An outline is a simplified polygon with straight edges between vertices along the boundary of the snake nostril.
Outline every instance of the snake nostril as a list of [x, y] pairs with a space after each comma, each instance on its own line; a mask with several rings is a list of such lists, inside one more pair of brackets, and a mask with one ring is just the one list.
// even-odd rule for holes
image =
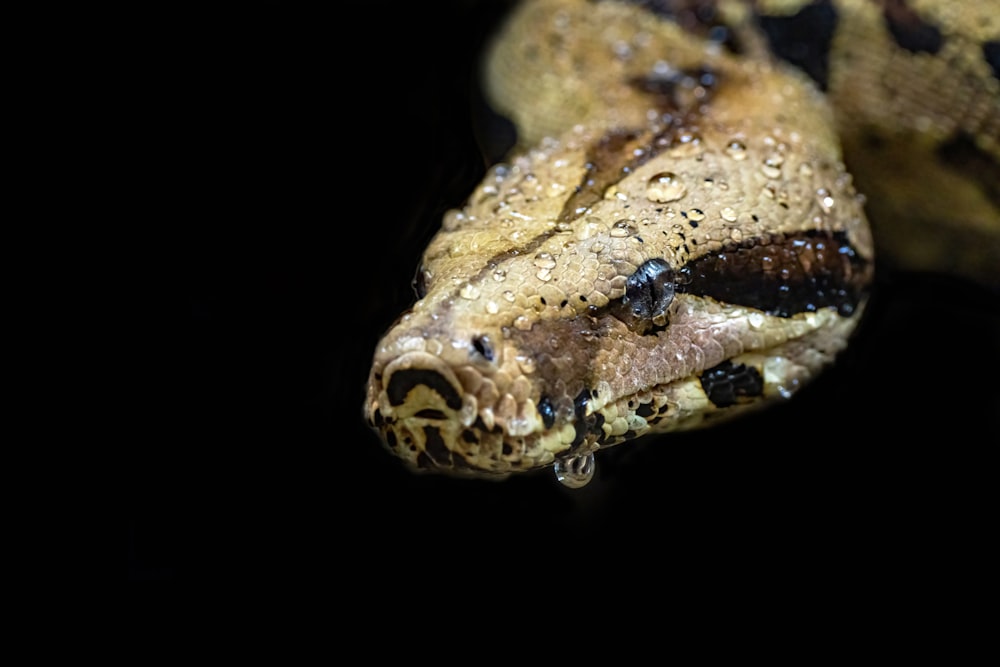
[[472, 340], [473, 348], [484, 358], [488, 361], [494, 361], [494, 349], [488, 337], [484, 335], [475, 337]]

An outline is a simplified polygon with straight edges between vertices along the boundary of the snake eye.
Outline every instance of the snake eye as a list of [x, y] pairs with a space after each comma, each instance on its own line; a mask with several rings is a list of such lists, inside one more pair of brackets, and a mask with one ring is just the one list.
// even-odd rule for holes
[[674, 296], [673, 273], [668, 264], [662, 259], [657, 258], [649, 260], [640, 266], [633, 275], [628, 278], [626, 284], [626, 294], [624, 303], [631, 305], [634, 316], [646, 319], [653, 319], [664, 315]]
[[623, 320], [629, 328], [641, 334], [653, 333], [667, 325], [667, 312], [675, 294], [674, 272], [664, 259], [654, 258], [643, 263], [626, 281], [626, 293], [614, 309], [616, 316]]

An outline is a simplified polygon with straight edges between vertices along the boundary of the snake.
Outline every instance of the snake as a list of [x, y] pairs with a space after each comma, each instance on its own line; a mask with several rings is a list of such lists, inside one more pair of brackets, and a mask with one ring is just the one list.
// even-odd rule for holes
[[461, 206], [448, 211], [422, 255], [414, 283], [417, 298], [375, 345], [362, 412], [384, 447], [414, 471], [497, 480], [550, 467], [564, 485], [577, 489], [591, 481], [600, 450], [651, 435], [706, 428], [788, 400], [838, 359], [862, 321], [878, 266], [955, 274], [993, 287], [1000, 285], [1000, 2], [955, 3], [938, 0], [524, 0], [514, 6], [482, 55], [483, 90], [491, 106], [517, 129], [517, 145], [489, 170]]

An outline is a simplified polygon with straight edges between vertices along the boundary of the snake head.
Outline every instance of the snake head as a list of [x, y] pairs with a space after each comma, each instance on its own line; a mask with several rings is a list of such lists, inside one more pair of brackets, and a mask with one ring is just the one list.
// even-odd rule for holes
[[816, 92], [768, 65], [717, 62], [710, 96], [685, 113], [658, 114], [654, 98], [640, 118], [578, 125], [491, 169], [460, 210], [450, 211], [422, 256], [417, 303], [387, 331], [375, 350], [365, 406], [366, 419], [394, 454], [416, 469], [493, 478], [588, 458], [594, 451], [649, 434], [699, 428], [789, 397], [833, 360], [858, 322], [872, 275], [872, 241], [860, 200], [844, 167], [827, 108]]
[[[391, 326], [375, 349], [365, 405], [366, 420], [395, 455], [417, 470], [495, 478], [586, 457], [594, 451], [648, 434], [698, 428], [790, 396], [833, 360], [859, 319], [871, 275], [870, 242], [858, 199], [833, 163], [794, 171], [830, 186], [794, 183], [800, 193], [778, 201], [754, 188], [754, 204], [734, 180], [729, 190], [688, 193], [689, 208], [671, 208], [647, 194], [649, 183], [662, 181], [663, 166], [653, 161], [638, 166], [614, 184], [614, 195], [589, 203], [584, 214], [569, 216], [543, 196], [560, 190], [545, 175], [555, 165], [583, 164], [584, 138], [527, 155], [490, 173], [464, 210], [451, 212], [424, 254], [417, 303]], [[707, 168], [719, 174], [726, 165], [728, 140], [717, 139], [718, 149], [670, 160], [680, 179]], [[535, 215], [510, 225], [528, 198]], [[798, 157], [789, 147], [786, 160]]]

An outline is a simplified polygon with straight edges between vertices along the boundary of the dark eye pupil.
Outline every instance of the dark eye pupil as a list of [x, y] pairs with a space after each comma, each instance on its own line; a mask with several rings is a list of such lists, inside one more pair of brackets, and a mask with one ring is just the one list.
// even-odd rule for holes
[[674, 294], [673, 272], [664, 259], [655, 258], [645, 262], [626, 281], [625, 303], [630, 304], [633, 313], [636, 317], [651, 319], [664, 314], [672, 301]]

